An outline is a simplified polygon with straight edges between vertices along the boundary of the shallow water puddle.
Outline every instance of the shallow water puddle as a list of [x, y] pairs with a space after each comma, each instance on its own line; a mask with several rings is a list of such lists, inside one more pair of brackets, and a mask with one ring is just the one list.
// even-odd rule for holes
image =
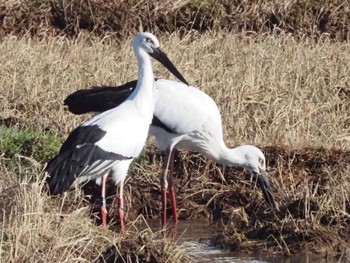
[[334, 259], [326, 259], [313, 254], [301, 255], [294, 255], [290, 258], [276, 255], [272, 256], [247, 255], [240, 253], [227, 252], [209, 247], [210, 246], [201, 246], [198, 250], [194, 251], [195, 254], [203, 257], [197, 262], [201, 262], [230, 263], [334, 263], [338, 262]]
[[[179, 242], [190, 241], [198, 243], [198, 247], [191, 252], [199, 258], [197, 262], [234, 263], [314, 263], [337, 263], [336, 259], [326, 259], [314, 254], [293, 255], [292, 257], [285, 257], [277, 255], [265, 256], [267, 255], [249, 255], [242, 253], [232, 252], [216, 249], [210, 246], [209, 245], [209, 239], [220, 231], [217, 226], [211, 225], [206, 222], [196, 221], [179, 221], [177, 229], [177, 237]], [[148, 220], [147, 222], [153, 231], [159, 231], [160, 227], [160, 220]]]

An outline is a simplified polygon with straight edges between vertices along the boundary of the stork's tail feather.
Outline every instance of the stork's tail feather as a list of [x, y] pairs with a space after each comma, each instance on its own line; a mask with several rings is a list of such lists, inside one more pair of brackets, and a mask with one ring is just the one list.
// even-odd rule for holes
[[68, 190], [73, 184], [96, 178], [104, 174], [117, 162], [123, 160], [131, 159], [131, 157], [127, 157], [111, 152], [105, 151], [93, 144], [86, 143], [82, 146], [64, 151], [62, 151], [55, 157], [49, 161], [45, 169], [48, 174], [47, 181], [49, 188], [51, 194], [56, 195]]
[[77, 165], [72, 165], [72, 163], [68, 163], [69, 159], [69, 152], [64, 152], [51, 159], [48, 163], [45, 170], [48, 174], [46, 181], [48, 183], [50, 194], [56, 195], [62, 193], [70, 188], [73, 183], [75, 179], [74, 174], [76, 174], [78, 167]]

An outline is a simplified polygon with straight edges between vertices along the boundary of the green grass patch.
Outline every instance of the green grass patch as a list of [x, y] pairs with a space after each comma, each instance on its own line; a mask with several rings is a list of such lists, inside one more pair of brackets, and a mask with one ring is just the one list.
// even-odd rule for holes
[[61, 146], [62, 140], [58, 135], [48, 132], [37, 130], [30, 128], [20, 128], [12, 127], [0, 126], [0, 153], [8, 158], [12, 158], [16, 155], [21, 155], [32, 158], [39, 162], [44, 162], [56, 154]]

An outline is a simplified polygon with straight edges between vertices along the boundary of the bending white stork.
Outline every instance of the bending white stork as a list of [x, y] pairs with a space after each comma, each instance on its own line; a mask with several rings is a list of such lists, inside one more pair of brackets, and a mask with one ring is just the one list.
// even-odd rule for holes
[[[139, 155], [145, 143], [154, 111], [154, 78], [150, 56], [161, 62], [166, 67], [177, 77], [187, 85], [187, 82], [159, 47], [159, 41], [152, 33], [138, 33], [133, 41], [133, 47], [138, 63], [138, 80], [134, 89], [125, 101], [98, 115], [83, 123], [72, 132], [62, 146], [58, 155], [49, 161], [45, 169], [48, 174], [47, 180], [51, 194], [58, 194], [67, 190], [72, 186], [87, 180], [102, 178], [103, 187], [109, 171], [113, 168], [113, 177], [116, 183], [122, 185], [119, 194], [119, 217], [121, 225], [121, 231], [124, 232], [123, 195], [123, 185], [129, 166], [133, 159]], [[104, 198], [101, 210], [104, 226], [106, 223], [106, 209]], [[102, 194], [105, 198], [104, 188]]]
[[[166, 152], [166, 160], [164, 163], [161, 179], [163, 214], [162, 222], [164, 227], [166, 223], [166, 191], [169, 186], [174, 219], [175, 223], [178, 221], [174, 191], [173, 186], [173, 151], [175, 147], [179, 149], [196, 151], [201, 153], [216, 162], [229, 166], [237, 166], [245, 168], [258, 183], [262, 190], [265, 199], [271, 207], [275, 208], [276, 206], [273, 196], [269, 189], [270, 183], [266, 172], [265, 159], [264, 155], [260, 149], [251, 145], [244, 145], [231, 149], [226, 146], [223, 139], [221, 116], [218, 108], [216, 104], [210, 96], [196, 88], [188, 86], [178, 82], [160, 79], [155, 81], [155, 107], [153, 119], [150, 127], [149, 134], [155, 137], [156, 142], [159, 149]], [[117, 105], [127, 98], [134, 88], [137, 81], [132, 81], [119, 87], [110, 87], [106, 86], [80, 90], [68, 96], [64, 102], [70, 111], [76, 114], [82, 114], [88, 112], [101, 112]]]

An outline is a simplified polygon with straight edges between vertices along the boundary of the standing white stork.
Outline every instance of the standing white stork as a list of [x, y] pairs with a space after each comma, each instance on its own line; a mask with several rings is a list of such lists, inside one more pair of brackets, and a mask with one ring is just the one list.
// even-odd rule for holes
[[[262, 190], [265, 199], [271, 207], [275, 208], [276, 206], [273, 196], [269, 189], [270, 183], [266, 172], [265, 157], [261, 150], [254, 146], [250, 145], [244, 145], [231, 149], [226, 146], [223, 139], [221, 116], [218, 108], [216, 104], [210, 96], [196, 88], [188, 86], [178, 82], [160, 79], [155, 81], [155, 106], [153, 119], [150, 127], [149, 134], [155, 137], [156, 142], [159, 149], [166, 152], [166, 156], [161, 177], [161, 182], [163, 213], [162, 224], [166, 225], [166, 191], [168, 187], [170, 194], [175, 224], [178, 220], [173, 185], [173, 160], [174, 156], [173, 152], [175, 147], [179, 149], [196, 151], [203, 154], [213, 161], [229, 166], [237, 166], [245, 168], [258, 183]], [[82, 114], [88, 112], [99, 112], [104, 111], [120, 103], [127, 98], [134, 88], [137, 81], [132, 81], [119, 87], [110, 87], [106, 86], [80, 90], [68, 96], [64, 102], [70, 111], [76, 114]]]
[[[124, 102], [98, 115], [83, 123], [72, 132], [62, 146], [58, 155], [49, 161], [45, 169], [48, 174], [47, 180], [51, 194], [58, 194], [67, 190], [72, 186], [87, 180], [102, 178], [103, 187], [109, 171], [113, 168], [113, 176], [116, 184], [120, 183], [121, 187], [119, 194], [119, 217], [121, 225], [121, 231], [124, 232], [123, 197], [123, 185], [129, 166], [133, 159], [139, 155], [145, 143], [154, 111], [154, 78], [150, 56], [161, 62], [166, 67], [177, 77], [187, 85], [187, 82], [159, 47], [159, 41], [152, 33], [137, 33], [133, 41], [133, 47], [138, 63], [138, 80], [135, 88]], [[101, 210], [104, 226], [106, 222], [106, 211], [104, 198]], [[102, 193], [103, 199], [105, 196], [105, 189], [103, 188]]]

